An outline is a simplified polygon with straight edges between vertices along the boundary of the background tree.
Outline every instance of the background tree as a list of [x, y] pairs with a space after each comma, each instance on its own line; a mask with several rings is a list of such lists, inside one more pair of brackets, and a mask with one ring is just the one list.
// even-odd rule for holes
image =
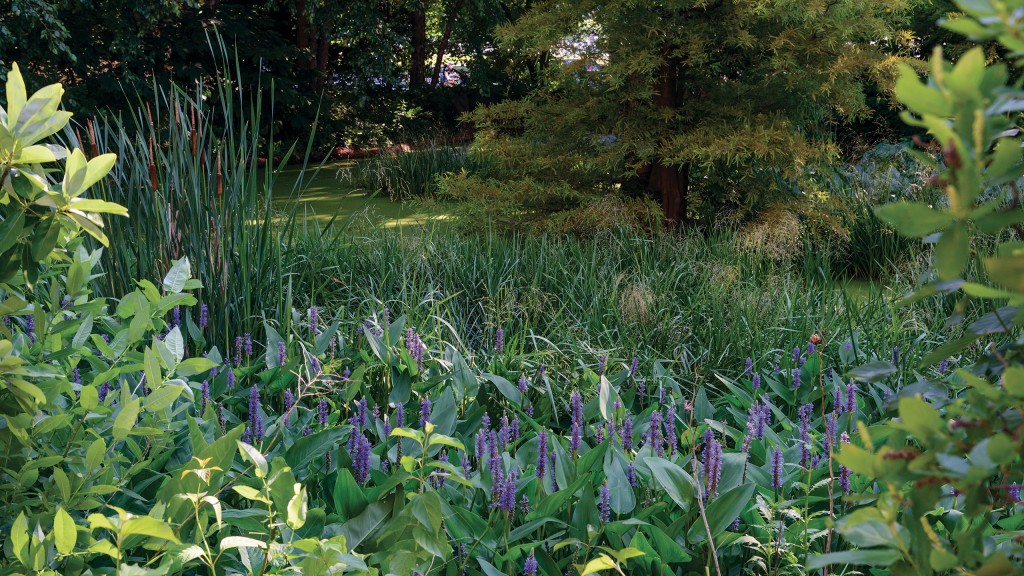
[[[524, 99], [488, 107], [472, 117], [482, 131], [479, 148], [498, 157], [507, 168], [535, 181], [560, 182], [582, 193], [614, 187], [651, 194], [660, 199], [663, 219], [671, 226], [728, 205], [747, 206], [762, 194], [764, 185], [780, 175], [793, 175], [806, 163], [835, 156], [838, 148], [829, 138], [828, 124], [866, 117], [871, 111], [865, 100], [866, 83], [887, 81], [892, 68], [881, 42], [896, 36], [914, 4], [909, 0], [853, 0], [773, 2], [711, 0], [650, 3], [587, 0], [571, 3], [547, 1], [536, 4], [513, 24], [501, 28], [498, 35], [508, 45], [523, 46], [537, 58], [555, 54], [543, 72], [546, 82]], [[551, 210], [553, 198], [544, 198], [532, 208]], [[580, 197], [567, 195], [570, 204]]]

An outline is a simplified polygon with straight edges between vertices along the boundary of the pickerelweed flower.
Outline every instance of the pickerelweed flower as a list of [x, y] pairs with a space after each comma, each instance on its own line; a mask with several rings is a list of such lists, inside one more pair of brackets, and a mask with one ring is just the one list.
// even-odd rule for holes
[[488, 464], [492, 477], [496, 477], [503, 471], [501, 451], [499, 447], [497, 432], [491, 429], [488, 433], [488, 451], [489, 460]]
[[745, 359], [743, 376], [750, 374], [752, 370], [753, 362], [752, 358], [748, 357]]
[[536, 476], [542, 481], [547, 471], [547, 465], [549, 453], [548, 436], [546, 429], [542, 428], [538, 434], [538, 450], [536, 472]]
[[526, 415], [531, 418], [535, 417], [534, 416], [534, 407], [532, 403], [526, 406], [525, 411]]
[[833, 391], [833, 402], [834, 410], [840, 415], [844, 413], [846, 407], [843, 394], [843, 390], [841, 385], [836, 385]]
[[248, 430], [252, 443], [258, 443], [262, 440], [264, 432], [264, 425], [261, 413], [261, 406], [260, 393], [257, 387], [253, 385], [250, 391], [249, 402], [249, 428]]
[[517, 386], [520, 394], [526, 394], [528, 389], [528, 381], [525, 374], [521, 374], [519, 379], [517, 382]]
[[244, 351], [247, 358], [251, 357], [253, 354], [253, 346], [251, 333], [244, 333]]
[[25, 330], [30, 342], [34, 344], [36, 342], [35, 329], [35, 322], [34, 315], [30, 314], [25, 317], [25, 324], [26, 326]]
[[235, 341], [235, 349], [234, 366], [240, 366], [242, 361], [243, 347], [243, 338], [240, 336], [236, 336]]
[[504, 345], [504, 332], [502, 328], [498, 327], [495, 334], [495, 344], [494, 351], [499, 355], [503, 353]]
[[631, 363], [629, 373], [630, 377], [631, 376], [635, 375], [638, 370], [639, 364], [639, 356], [634, 356]]
[[574, 390], [571, 395], [570, 400], [571, 430], [570, 447], [574, 455], [580, 450], [582, 441], [583, 429], [583, 411], [582, 398], [579, 392]]
[[467, 454], [463, 452], [460, 459], [460, 464], [462, 468], [464, 473], [464, 477], [468, 479], [472, 471], [472, 468], [470, 460]]
[[426, 347], [418, 335], [410, 328], [406, 329], [405, 344], [411, 358], [416, 361], [418, 371], [423, 371], [423, 359]]
[[602, 424], [598, 424], [595, 428], [595, 443], [600, 444], [605, 440], [605, 429]]
[[599, 375], [603, 375], [605, 372], [607, 361], [607, 355], [601, 355], [598, 362], [598, 369], [597, 371]]
[[783, 465], [784, 463], [782, 450], [776, 446], [772, 454], [771, 464], [772, 478], [772, 486], [777, 489], [782, 488], [784, 479], [783, 472]]
[[642, 398], [646, 396], [646, 384], [645, 380], [636, 380], [637, 389], [639, 394]]
[[514, 416], [510, 422], [510, 434], [512, 442], [518, 442], [520, 438], [520, 421], [518, 416]]
[[73, 368], [72, 375], [72, 382], [79, 385], [81, 384], [81, 379], [80, 370], [78, 366]]
[[937, 368], [939, 374], [944, 374], [948, 371], [949, 359], [947, 358], [940, 361]]
[[793, 349], [793, 363], [794, 365], [798, 365], [800, 364], [801, 352], [799, 346], [798, 346]]
[[[447, 474], [443, 471], [439, 470], [432, 473], [430, 478], [431, 485], [436, 489], [441, 489], [445, 484], [446, 476]], [[443, 450], [438, 458], [438, 461], [446, 464], [449, 463], [449, 459], [447, 450]]]
[[669, 458], [674, 455], [676, 447], [676, 440], [677, 440], [675, 427], [676, 419], [676, 412], [674, 403], [669, 403], [666, 409], [665, 414], [664, 429], [665, 427], [665, 438], [667, 442]]
[[1010, 484], [1008, 491], [1008, 496], [1011, 501], [1015, 503], [1021, 502], [1021, 497], [1020, 492], [1021, 486], [1017, 482]]
[[826, 437], [827, 447], [830, 451], [834, 448], [837, 437], [838, 425], [838, 414], [834, 411], [828, 413], [826, 416]]
[[431, 406], [431, 402], [428, 396], [422, 396], [420, 404], [420, 418], [419, 422], [421, 427], [425, 427], [430, 418]]
[[807, 349], [807, 356], [811, 356], [815, 354], [816, 350], [816, 346], [814, 342], [808, 342]]
[[767, 402], [765, 401], [761, 403], [760, 410], [760, 415], [755, 432], [755, 437], [759, 440], [764, 439], [766, 427], [770, 426], [772, 417], [771, 409]]
[[500, 448], [504, 450], [511, 440], [511, 431], [507, 414], [503, 414], [500, 420], [500, 425], [498, 435]]
[[204, 380], [201, 385], [201, 405], [200, 414], [205, 413], [207, 407], [211, 400], [210, 387], [208, 380]]
[[347, 381], [350, 379], [351, 375], [351, 370], [347, 367], [345, 367], [342, 372], [342, 379], [343, 381]]
[[523, 515], [529, 514], [531, 510], [530, 507], [529, 497], [525, 494], [523, 494], [520, 499], [519, 503], [520, 509]]
[[227, 368], [226, 376], [227, 386], [229, 390], [233, 390], [236, 383], [236, 379], [234, 371], [231, 365], [228, 363]]
[[290, 389], [286, 388], [284, 392], [284, 407], [283, 422], [285, 427], [289, 426], [290, 411], [294, 403], [293, 395]]
[[653, 453], [660, 457], [664, 457], [665, 453], [664, 448], [664, 439], [662, 435], [663, 422], [662, 421], [662, 413], [658, 411], [651, 412], [647, 436], [647, 444], [650, 446]]
[[801, 458], [800, 465], [805, 468], [809, 467], [810, 461], [811, 439], [809, 435], [810, 425], [810, 416], [813, 409], [813, 405], [809, 403], [802, 406], [798, 409], [798, 414], [800, 422]]
[[400, 428], [404, 427], [405, 416], [404, 413], [404, 404], [397, 404], [395, 408], [395, 423], [394, 425], [396, 428]]
[[752, 390], [756, 392], [760, 388], [761, 384], [761, 374], [755, 373], [752, 377]]
[[313, 336], [316, 337], [319, 333], [319, 317], [318, 310], [316, 306], [312, 306], [308, 312], [310, 329]]
[[278, 343], [277, 352], [277, 366], [281, 367], [285, 366], [287, 359], [287, 348], [285, 343], [282, 341]]
[[390, 312], [389, 308], [385, 307], [383, 310], [384, 326], [386, 327], [390, 326]]
[[111, 389], [111, 386], [109, 382], [103, 382], [100, 387], [98, 391], [98, 399], [100, 403], [104, 402]]
[[792, 370], [792, 375], [793, 381], [792, 388], [795, 390], [801, 387], [801, 372], [799, 368], [797, 368]]
[[[839, 481], [841, 489], [843, 490], [844, 495], [849, 495], [851, 490], [850, 477], [851, 470], [842, 465], [839, 466], [840, 477]], [[848, 444], [850, 440], [848, 433], [844, 431], [840, 436], [840, 444]]]
[[610, 498], [610, 491], [606, 480], [602, 485], [600, 491], [600, 496], [598, 506], [600, 514], [601, 523], [609, 523], [611, 515]]
[[369, 476], [371, 447], [370, 443], [363, 433], [360, 432], [356, 439], [352, 453], [352, 457], [353, 475], [356, 481], [360, 486], [364, 486]]
[[630, 462], [627, 466], [627, 480], [630, 486], [634, 488], [638, 485], [634, 462]]
[[328, 426], [329, 408], [326, 398], [321, 397], [318, 403], [317, 412], [317, 421], [321, 428], [325, 428]]
[[172, 311], [172, 322], [171, 327], [176, 327], [181, 326], [181, 313], [180, 306], [175, 306]]
[[857, 386], [852, 380], [846, 389], [846, 401], [845, 412], [851, 414], [855, 413], [857, 409]]
[[482, 428], [475, 434], [475, 455], [482, 468], [482, 463], [487, 456], [487, 441], [488, 431]]
[[538, 568], [538, 564], [536, 559], [532, 551], [527, 558], [524, 563], [523, 576], [536, 576]]
[[659, 405], [664, 405], [666, 401], [666, 389], [663, 387], [659, 389]]
[[718, 486], [721, 478], [721, 474], [723, 454], [722, 446], [716, 438], [712, 438], [710, 444], [704, 448], [704, 469], [706, 492], [704, 497], [711, 498], [718, 494]]

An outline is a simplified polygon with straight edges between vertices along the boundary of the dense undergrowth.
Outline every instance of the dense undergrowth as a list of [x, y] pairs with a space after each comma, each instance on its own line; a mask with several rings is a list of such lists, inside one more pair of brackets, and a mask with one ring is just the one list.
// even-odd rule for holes
[[[944, 186], [945, 203], [914, 194], [864, 213], [912, 238], [927, 238], [935, 248], [905, 253], [897, 241], [865, 261], [872, 268], [897, 258], [906, 268], [886, 275], [886, 289], [844, 283], [832, 251], [800, 232], [800, 252], [782, 257], [757, 248], [743, 232], [638, 235], [622, 229], [578, 236], [377, 230], [280, 223], [268, 209], [273, 174], [255, 180], [255, 140], [231, 149], [230, 134], [204, 141], [198, 102], [177, 91], [165, 100], [167, 123], [140, 116], [137, 134], [121, 122], [66, 140], [120, 145], [129, 162], [40, 143], [67, 122], [56, 86], [28, 96], [16, 70], [10, 76], [0, 138], [0, 179], [5, 184], [0, 249], [0, 530], [5, 535], [0, 574], [410, 574], [453, 575], [634, 573], [655, 574], [1005, 574], [1024, 567], [1024, 508], [1021, 504], [1024, 373], [1020, 335], [1023, 251], [1016, 228], [1024, 218], [1003, 187], [1024, 175], [1019, 136], [992, 100], [1021, 98], [1006, 82], [1007, 72], [975, 49], [954, 68], [936, 56], [928, 85], [904, 69], [896, 94], [937, 138], [942, 158], [918, 157]], [[1015, 21], [967, 5], [988, 26], [1013, 28]], [[120, 217], [126, 213], [156, 227], [145, 237]], [[159, 126], [175, 144], [157, 148]], [[839, 174], [840, 188], [863, 177]]]

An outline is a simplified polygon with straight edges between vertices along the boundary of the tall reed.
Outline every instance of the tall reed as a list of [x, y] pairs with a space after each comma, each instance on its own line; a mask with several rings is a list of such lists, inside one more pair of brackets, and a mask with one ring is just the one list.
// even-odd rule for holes
[[[137, 279], [161, 279], [173, 260], [187, 256], [204, 287], [198, 296], [209, 308], [210, 323], [204, 338], [224, 348], [240, 332], [261, 332], [262, 316], [290, 319], [290, 307], [284, 257], [291, 248], [292, 236], [281, 232], [289, 230], [295, 218], [294, 206], [284, 215], [274, 213], [270, 203], [279, 168], [296, 154], [296, 145], [280, 149], [273, 133], [273, 84], [267, 87], [268, 102], [259, 78], [247, 85], [237, 58], [232, 62], [223, 43], [212, 44], [225, 64], [215, 78], [189, 86], [154, 87], [150, 93], [133, 95], [136, 105], [131, 112], [92, 119], [69, 130], [66, 136], [94, 154], [114, 151], [119, 157], [111, 176], [97, 191], [102, 197], [128, 207], [130, 219], [109, 219], [111, 247], [104, 254], [104, 292], [115, 297], [135, 288]], [[308, 178], [302, 169], [291, 195], [297, 198]], [[300, 158], [304, 167], [309, 163], [311, 138]], [[198, 317], [190, 319], [193, 337], [198, 337]]]

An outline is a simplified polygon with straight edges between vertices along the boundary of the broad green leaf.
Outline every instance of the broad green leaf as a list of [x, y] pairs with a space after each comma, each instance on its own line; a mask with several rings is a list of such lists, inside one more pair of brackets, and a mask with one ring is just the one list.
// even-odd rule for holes
[[902, 554], [898, 550], [887, 548], [882, 549], [865, 549], [844, 551], [812, 556], [808, 559], [805, 569], [810, 570], [818, 570], [831, 565], [874, 566], [889, 566], [902, 558]]
[[240, 453], [243, 459], [253, 464], [255, 468], [255, 472], [258, 478], [263, 478], [267, 476], [268, 472], [268, 465], [264, 456], [255, 448], [249, 444], [237, 440], [237, 445]]
[[921, 203], [902, 201], [884, 205], [875, 209], [875, 213], [880, 219], [889, 224], [905, 236], [921, 238], [937, 231], [945, 229], [954, 222], [954, 218], [951, 214], [937, 210]]
[[236, 548], [251, 548], [264, 549], [266, 546], [265, 542], [252, 538], [240, 536], [230, 536], [221, 540], [219, 547], [222, 550], [226, 550]]
[[[750, 503], [756, 486], [754, 483], [745, 483], [713, 498], [706, 504], [705, 513], [712, 540], [720, 534], [731, 524]], [[707, 530], [701, 521], [697, 521], [690, 528], [686, 538], [692, 543], [697, 544], [707, 540]]]
[[70, 554], [74, 549], [77, 539], [77, 530], [74, 521], [71, 517], [62, 507], [58, 507], [55, 515], [53, 532], [55, 545], [58, 552], [64, 555]]
[[966, 226], [963, 222], [958, 222], [944, 230], [935, 250], [935, 268], [940, 281], [949, 281], [959, 277], [962, 271], [966, 268], [970, 255], [970, 240]]
[[186, 283], [191, 276], [191, 269], [188, 257], [174, 261], [171, 268], [163, 279], [163, 287], [166, 292], [171, 293], [180, 293], [184, 288]]
[[127, 520], [123, 525], [120, 532], [123, 537], [131, 535], [140, 535], [169, 541], [175, 543], [180, 543], [170, 526], [164, 522], [155, 518], [147, 516], [139, 516]]
[[643, 460], [651, 470], [656, 482], [684, 512], [688, 511], [690, 506], [694, 499], [694, 492], [696, 485], [692, 477], [676, 464], [662, 458], [648, 457]]
[[115, 419], [113, 428], [115, 440], [124, 440], [135, 426], [140, 409], [140, 400], [137, 398], [132, 398], [123, 404]]

